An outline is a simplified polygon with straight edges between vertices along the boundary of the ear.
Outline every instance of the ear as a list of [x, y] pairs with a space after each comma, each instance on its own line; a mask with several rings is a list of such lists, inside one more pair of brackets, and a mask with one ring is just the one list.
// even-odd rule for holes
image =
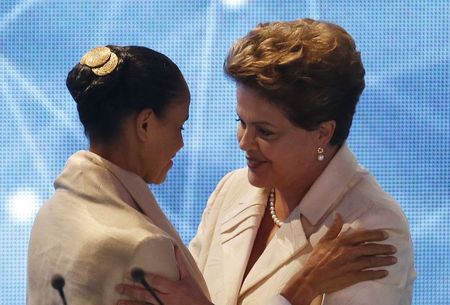
[[318, 143], [320, 147], [325, 147], [328, 145], [332, 138], [334, 134], [336, 126], [336, 122], [333, 120], [329, 120], [331, 121], [326, 121], [321, 123], [317, 131], [318, 131], [317, 136]]
[[142, 110], [137, 114], [135, 123], [137, 135], [139, 139], [139, 140], [143, 141], [147, 140], [150, 134], [153, 120], [155, 119], [155, 114], [152, 109], [148, 108]]

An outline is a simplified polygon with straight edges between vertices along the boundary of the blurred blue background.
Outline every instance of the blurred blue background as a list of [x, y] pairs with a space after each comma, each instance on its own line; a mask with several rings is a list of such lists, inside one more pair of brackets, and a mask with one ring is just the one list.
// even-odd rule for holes
[[370, 1], [360, 0], [301, 1], [225, 0], [208, 1], [142, 0], [0, 0], [0, 188], [0, 304], [25, 305], [27, 243], [34, 216], [39, 208], [53, 192], [52, 182], [73, 152], [88, 147], [78, 118], [75, 105], [65, 87], [66, 74], [86, 51], [95, 46], [108, 44], [148, 46], [166, 54], [178, 64], [190, 85], [192, 97], [190, 120], [185, 127], [185, 149], [179, 153], [165, 185], [152, 187], [160, 203], [187, 243], [194, 234], [208, 196], [220, 178], [231, 169], [246, 165], [235, 140], [236, 124], [234, 86], [222, 73], [222, 65], [228, 48], [232, 42], [262, 21], [287, 20], [310, 17], [338, 23], [353, 35], [362, 54], [367, 73], [367, 84], [359, 105], [348, 143], [360, 160], [378, 179], [381, 185], [399, 201], [409, 220], [414, 244], [418, 277], [414, 289], [414, 304], [438, 305], [449, 304], [450, 294], [450, 83], [450, 6], [448, 0], [407, 1], [387, 0]]

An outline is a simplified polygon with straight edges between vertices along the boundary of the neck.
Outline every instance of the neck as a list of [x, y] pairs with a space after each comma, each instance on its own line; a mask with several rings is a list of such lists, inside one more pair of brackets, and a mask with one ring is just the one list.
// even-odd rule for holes
[[310, 169], [307, 175], [304, 175], [295, 181], [290, 181], [289, 185], [276, 186], [276, 206], [277, 216], [279, 212], [279, 216], [284, 218], [288, 216], [299, 204], [310, 188], [317, 179], [325, 169], [328, 165], [338, 150], [329, 148], [326, 157], [323, 161], [315, 163], [315, 166]]
[[137, 158], [130, 153], [130, 152], [134, 150], [128, 149], [127, 143], [104, 144], [98, 143], [91, 143], [89, 150], [94, 153], [111, 162], [123, 169], [138, 174], [139, 167], [136, 164]]

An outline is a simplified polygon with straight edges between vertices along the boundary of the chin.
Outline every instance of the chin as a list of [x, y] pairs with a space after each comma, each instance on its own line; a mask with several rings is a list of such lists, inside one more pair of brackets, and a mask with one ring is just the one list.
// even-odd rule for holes
[[256, 187], [263, 188], [267, 187], [269, 184], [267, 180], [262, 177], [259, 176], [254, 173], [249, 169], [248, 170], [248, 180], [251, 185]]
[[148, 184], [157, 184], [157, 185], [161, 184], [165, 182], [167, 176], [167, 172], [166, 172], [154, 177], [156, 176], [150, 177], [144, 177], [145, 182]]
[[161, 176], [153, 179], [154, 180], [150, 183], [155, 184], [159, 184], [157, 185], [164, 183], [166, 180], [167, 175], [165, 174]]

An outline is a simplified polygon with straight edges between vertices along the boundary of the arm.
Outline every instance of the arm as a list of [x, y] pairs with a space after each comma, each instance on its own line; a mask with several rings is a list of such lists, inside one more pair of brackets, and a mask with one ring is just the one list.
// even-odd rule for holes
[[[382, 231], [360, 231], [339, 235], [342, 227], [342, 219], [338, 216], [334, 224], [316, 247], [303, 270], [290, 281], [282, 293], [285, 299], [281, 296], [275, 296], [268, 305], [280, 305], [284, 304], [309, 305], [314, 298], [322, 293], [335, 291], [361, 281], [377, 279], [386, 276], [386, 272], [381, 270], [375, 271], [362, 271], [369, 267], [377, 267], [391, 264], [395, 262], [392, 257], [379, 255], [393, 254], [392, 246], [376, 244], [372, 242], [383, 240], [387, 237]], [[180, 270], [181, 278], [178, 282], [151, 274], [146, 275], [152, 286], [160, 292], [165, 305], [176, 305], [182, 303], [186, 305], [212, 305], [193, 283], [188, 274], [184, 271], [185, 265], [182, 259], [178, 255], [177, 260]], [[123, 294], [134, 298], [152, 303], [154, 298], [137, 286], [129, 285], [121, 285]], [[121, 303], [125, 305], [135, 305], [143, 303]], [[361, 244], [369, 241], [371, 244]]]
[[[178, 266], [179, 274], [180, 275], [179, 280], [174, 280], [157, 274], [145, 272], [145, 276], [146, 280], [157, 295], [164, 305], [176, 305], [180, 304], [195, 305], [213, 305], [190, 274], [180, 251], [176, 246], [175, 251], [176, 262], [175, 267]], [[129, 284], [123, 283], [116, 286], [116, 291], [124, 296], [116, 303], [120, 305], [138, 305], [159, 304], [159, 302], [148, 292], [141, 286], [136, 284]], [[124, 299], [129, 296], [133, 301]]]
[[[217, 220], [217, 213], [210, 213], [215, 209], [219, 209], [223, 200], [223, 192], [221, 192], [226, 182], [233, 173], [234, 172], [230, 172], [219, 182], [214, 191], [210, 196], [206, 207], [203, 213], [201, 222], [198, 228], [197, 234], [191, 242], [189, 249], [199, 268], [202, 271], [207, 255], [211, 240], [212, 228]], [[139, 285], [118, 285], [118, 292], [126, 296], [130, 296], [145, 301], [148, 295]], [[180, 289], [183, 290], [183, 285], [187, 287], [193, 283], [189, 284], [189, 278], [188, 276], [183, 280], [185, 281]], [[152, 270], [144, 267], [142, 269], [152, 274]], [[174, 259], [172, 266], [177, 268], [177, 264]], [[187, 289], [188, 293], [190, 290], [194, 292], [195, 288]], [[153, 276], [153, 282], [155, 281], [155, 277]], [[123, 303], [126, 304], [135, 304], [133, 303]], [[160, 281], [164, 281], [163, 277]], [[160, 273], [159, 275], [164, 275]]]
[[175, 256], [174, 245], [169, 238], [157, 234], [146, 238], [139, 242], [134, 251], [133, 255], [129, 260], [127, 271], [130, 272], [132, 268], [137, 267], [155, 274], [160, 275], [172, 280], [179, 280], [179, 273]]

